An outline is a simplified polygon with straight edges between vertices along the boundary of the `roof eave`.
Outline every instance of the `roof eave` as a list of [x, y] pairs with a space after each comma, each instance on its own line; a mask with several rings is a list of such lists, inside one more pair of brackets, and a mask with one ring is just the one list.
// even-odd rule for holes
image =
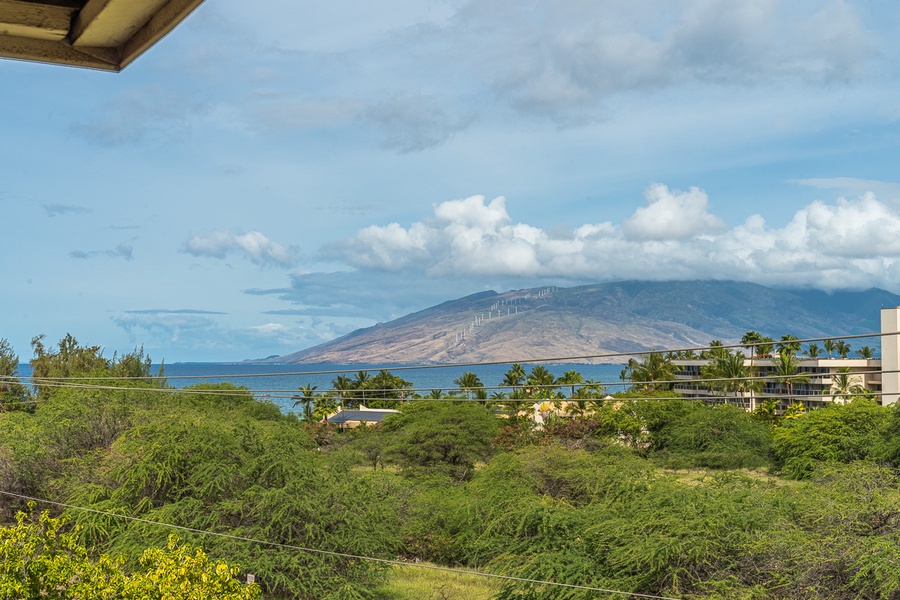
[[[74, 14], [69, 28], [64, 36], [60, 35], [65, 13], [60, 8], [51, 7], [47, 21], [30, 14], [21, 15], [18, 22], [8, 22], [19, 16], [7, 10], [8, 21], [5, 27], [0, 27], [0, 57], [119, 72], [164, 37], [201, 4], [203, 0], [158, 0], [141, 4], [130, 0], [89, 0], [81, 10]], [[153, 4], [152, 12], [146, 8], [148, 4]]]

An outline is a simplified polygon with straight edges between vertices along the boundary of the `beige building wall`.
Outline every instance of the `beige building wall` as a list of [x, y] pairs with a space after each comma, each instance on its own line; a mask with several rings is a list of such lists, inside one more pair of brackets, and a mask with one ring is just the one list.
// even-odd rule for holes
[[900, 399], [900, 307], [881, 308], [881, 329], [882, 401], [883, 406], [893, 404]]

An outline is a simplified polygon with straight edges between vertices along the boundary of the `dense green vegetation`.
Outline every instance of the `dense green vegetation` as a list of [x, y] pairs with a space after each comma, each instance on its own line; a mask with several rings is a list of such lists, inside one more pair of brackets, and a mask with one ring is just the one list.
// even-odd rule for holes
[[[0, 539], [30, 539], [52, 528], [57, 544], [17, 545], [31, 549], [29, 565], [60, 564], [91, 574], [113, 565], [125, 582], [177, 571], [173, 557], [199, 556], [198, 572], [225, 560], [218, 583], [248, 594], [254, 589], [235, 583], [253, 573], [265, 598], [399, 598], [403, 592], [390, 579], [415, 568], [415, 561], [540, 581], [681, 598], [736, 599], [769, 598], [900, 598], [900, 412], [863, 397], [785, 418], [763, 410], [752, 414], [726, 404], [714, 406], [674, 398], [658, 381], [668, 376], [664, 361], [630, 365], [642, 385], [606, 400], [601, 387], [571, 372], [554, 381], [538, 370], [509, 369], [502, 398], [480, 398], [480, 381], [460, 377], [460, 397], [411, 401], [402, 380], [380, 372], [377, 387], [355, 388], [349, 379], [333, 400], [352, 405], [355, 390], [401, 411], [380, 426], [340, 432], [318, 422], [314, 388], [298, 393], [301, 416], [285, 413], [230, 384], [171, 390], [141, 351], [106, 360], [99, 349], [66, 338], [54, 349], [36, 340], [34, 370], [42, 376], [35, 399], [13, 379], [5, 379], [0, 436], [0, 516], [8, 525]], [[585, 589], [493, 579], [478, 590], [502, 599], [623, 597]], [[69, 521], [15, 515], [27, 508], [23, 495], [101, 511], [43, 506]], [[550, 412], [539, 429], [522, 409], [541, 399], [552, 405], [561, 391], [572, 403]], [[465, 598], [467, 588], [423, 578], [437, 586], [430, 598]], [[16, 364], [10, 348], [0, 344], [0, 366]], [[179, 543], [169, 541], [173, 531], [152, 522], [179, 525]], [[407, 568], [359, 557], [411, 562]], [[53, 377], [84, 377], [63, 386]]]

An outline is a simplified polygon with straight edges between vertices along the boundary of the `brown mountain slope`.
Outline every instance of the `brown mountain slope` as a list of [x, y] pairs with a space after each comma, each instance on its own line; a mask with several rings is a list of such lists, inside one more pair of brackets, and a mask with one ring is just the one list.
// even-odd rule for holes
[[[746, 282], [625, 282], [566, 288], [536, 288], [502, 293], [484, 292], [444, 303], [371, 328], [360, 329], [338, 339], [271, 361], [293, 363], [444, 363], [533, 360], [563, 357], [583, 357], [609, 353], [702, 346], [714, 338], [733, 343], [751, 329], [776, 338], [788, 332], [801, 338], [860, 334], [878, 331], [879, 307], [900, 304], [900, 296], [881, 290], [827, 294], [816, 291], [781, 291]], [[620, 363], [626, 359], [616, 357], [603, 360]]]

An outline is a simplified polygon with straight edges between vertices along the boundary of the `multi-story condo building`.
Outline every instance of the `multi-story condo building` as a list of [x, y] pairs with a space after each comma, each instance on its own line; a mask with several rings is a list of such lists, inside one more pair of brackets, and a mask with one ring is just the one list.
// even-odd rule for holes
[[[881, 309], [881, 358], [866, 359], [836, 358], [797, 358], [799, 380], [789, 381], [777, 375], [775, 357], [748, 357], [743, 361], [756, 385], [756, 390], [724, 392], [705, 382], [701, 382], [704, 368], [712, 362], [706, 359], [688, 360], [674, 360], [677, 381], [673, 390], [687, 397], [702, 399], [708, 402], [731, 403], [752, 411], [763, 401], [777, 400], [780, 410], [794, 402], [801, 402], [808, 408], [820, 407], [829, 402], [840, 402], [849, 396], [838, 392], [839, 388], [857, 387], [867, 390], [878, 401], [885, 405], [895, 403], [900, 397], [900, 307]], [[843, 383], [850, 385], [840, 386], [840, 379], [847, 379]]]

